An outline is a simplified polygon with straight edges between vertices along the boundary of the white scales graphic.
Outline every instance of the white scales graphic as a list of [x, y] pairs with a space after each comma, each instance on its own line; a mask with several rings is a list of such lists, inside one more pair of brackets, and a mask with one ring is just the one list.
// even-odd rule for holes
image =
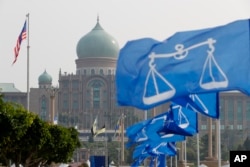
[[[176, 91], [175, 87], [155, 69], [157, 64], [154, 63], [154, 60], [158, 58], [168, 58], [173, 57], [177, 60], [184, 59], [187, 55], [188, 57], [189, 50], [191, 50], [197, 48], [201, 46], [208, 45], [209, 49], [208, 51], [207, 49], [207, 57], [204, 63], [203, 68], [199, 82], [200, 87], [207, 90], [217, 88], [223, 88], [228, 86], [228, 81], [227, 77], [222, 70], [216, 61], [213, 54], [215, 47], [212, 45], [217, 41], [209, 37], [209, 39], [208, 40], [191, 46], [185, 49], [183, 44], [177, 44], [175, 47], [176, 52], [163, 54], [159, 54], [151, 53], [149, 56], [150, 61], [149, 62], [149, 67], [150, 69], [147, 75], [144, 86], [143, 99], [143, 103], [148, 105], [163, 101], [164, 100], [169, 99], [175, 95]], [[147, 86], [150, 78], [151, 80], [152, 78], [155, 94], [150, 96], [147, 96]], [[165, 85], [167, 90], [163, 91], [160, 92], [158, 86], [157, 82], [157, 78], [161, 80]], [[209, 75], [210, 79], [209, 81], [205, 81], [204, 78], [205, 75]], [[219, 74], [214, 75], [213, 70], [215, 68]], [[220, 75], [220, 80], [216, 80], [216, 76]]]
[[[200, 104], [200, 106], [204, 113], [205, 112], [207, 115], [208, 113], [209, 112], [207, 107], [206, 106], [198, 96], [199, 95], [193, 94], [189, 96], [191, 97], [190, 98], [195, 102], [198, 104]], [[198, 111], [197, 110], [197, 109], [190, 104], [188, 103], [186, 106], [186, 108], [192, 108], [190, 109], [196, 112], [200, 112]]]
[[185, 114], [184, 114], [182, 110], [182, 106], [178, 105], [174, 105], [176, 106], [173, 106], [173, 109], [177, 108], [178, 110], [178, 117], [179, 123], [178, 121], [178, 126], [183, 129], [187, 128], [189, 125], [190, 124], [188, 119]]
[[[142, 132], [137, 133], [136, 136], [136, 141], [139, 142], [143, 141], [148, 140], [148, 138], [147, 134], [148, 130], [147, 131], [146, 127], [143, 127], [141, 131]], [[162, 126], [163, 126], [165, 121], [166, 121], [167, 117], [167, 115], [162, 115], [162, 116], [154, 118], [152, 120], [150, 124], [152, 124], [156, 123], [158, 121], [162, 122]], [[150, 126], [152, 125], [148, 125]]]

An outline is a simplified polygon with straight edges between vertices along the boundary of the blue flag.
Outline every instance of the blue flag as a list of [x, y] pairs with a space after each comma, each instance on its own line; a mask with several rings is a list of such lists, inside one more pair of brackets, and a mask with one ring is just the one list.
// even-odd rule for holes
[[174, 102], [186, 108], [210, 117], [215, 118], [219, 118], [219, 110], [218, 108], [219, 104], [219, 100], [218, 93], [205, 93], [201, 94], [194, 94], [187, 96], [173, 99]]
[[175, 142], [166, 142], [159, 143], [153, 142], [149, 143], [147, 142], [141, 144], [136, 147], [133, 153], [133, 159], [135, 159], [134, 163], [130, 166], [136, 167], [140, 165], [145, 159], [150, 157], [151, 159], [150, 166], [154, 166], [154, 163], [156, 159], [158, 159], [157, 164], [157, 166], [161, 167], [162, 166], [166, 163], [166, 156], [175, 156], [177, 152], [175, 151], [177, 150]]
[[153, 39], [148, 38], [130, 41], [121, 49], [117, 63], [116, 76], [117, 100], [120, 105], [124, 105], [133, 106], [142, 109], [148, 109], [169, 101], [174, 98], [186, 96], [194, 94], [233, 90], [238, 90], [250, 96], [250, 54], [249, 50], [250, 45], [249, 34], [249, 19], [244, 20], [240, 20], [221, 26], [191, 31], [179, 32], [164, 41], [160, 42]]
[[161, 141], [163, 142], [144, 142], [137, 146], [134, 151], [133, 153], [133, 157], [134, 159], [140, 157], [142, 155], [152, 156], [167, 155], [172, 156], [176, 155], [176, 148], [174, 147], [173, 146], [171, 142], [167, 142]]
[[168, 119], [169, 112], [165, 112], [151, 119], [138, 123], [127, 128], [126, 133], [126, 134], [129, 139], [128, 144], [127, 142], [127, 147], [129, 147], [134, 144], [139, 142], [150, 141], [159, 142], [163, 141], [166, 142], [181, 141], [185, 139], [185, 137], [181, 135], [177, 135], [173, 133], [170, 133], [174, 131], [167, 131], [166, 132], [165, 127], [166, 122]]
[[183, 135], [188, 136], [192, 136], [198, 133], [198, 127], [197, 112], [194, 111], [183, 107], [179, 105], [172, 103], [170, 107], [168, 121], [167, 119], [166, 123], [161, 131], [165, 133], [171, 133]]
[[[169, 111], [161, 114], [151, 119], [140, 122], [127, 128], [126, 133], [127, 137], [129, 138], [129, 142], [127, 143], [127, 147], [129, 147], [133, 144], [137, 142], [147, 141], [148, 140], [155, 141], [159, 141], [164, 135], [169, 134], [176, 134], [188, 136], [192, 136], [198, 132], [197, 113], [194, 111], [173, 103], [170, 107]], [[175, 136], [167, 139], [169, 139], [169, 141], [176, 141]]]
[[126, 135], [130, 140], [132, 143], [128, 143], [128, 145], [134, 143], [132, 142], [139, 142], [147, 140], [150, 138], [152, 138], [152, 140], [159, 140], [161, 136], [159, 136], [158, 131], [163, 128], [168, 116], [168, 112], [165, 112], [161, 114], [156, 116], [156, 117], [146, 120], [142, 121], [131, 126], [126, 129]]

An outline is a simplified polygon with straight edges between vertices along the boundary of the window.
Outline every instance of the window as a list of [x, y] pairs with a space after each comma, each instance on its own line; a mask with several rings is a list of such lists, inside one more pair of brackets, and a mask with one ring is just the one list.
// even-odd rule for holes
[[224, 117], [225, 112], [225, 108], [224, 99], [220, 99], [220, 103], [219, 101], [220, 104], [220, 108], [219, 112], [220, 120], [224, 120], [225, 116]]
[[108, 75], [111, 75], [112, 74], [111, 69], [108, 69]]
[[207, 129], [207, 125], [201, 125], [201, 130], [206, 130]]
[[100, 69], [100, 75], [104, 75], [104, 73], [103, 69]]
[[215, 129], [215, 125], [212, 125], [212, 129], [214, 130]]
[[75, 79], [72, 83], [73, 90], [74, 89], [78, 89], [79, 86], [79, 82], [76, 80]]
[[94, 79], [96, 80], [92, 80], [88, 85], [89, 95], [87, 98], [89, 98], [90, 102], [93, 105], [90, 107], [97, 108], [95, 109], [102, 107], [103, 107], [101, 103], [101, 99], [102, 99], [104, 95], [103, 94], [103, 89], [105, 88], [104, 86], [104, 82], [102, 80]]
[[233, 121], [234, 119], [234, 105], [233, 101], [234, 103], [233, 99], [229, 99], [228, 102], [228, 119], [229, 121]]
[[232, 130], [234, 129], [233, 125], [229, 125], [229, 129]]
[[241, 99], [237, 101], [237, 122], [242, 122], [242, 117], [243, 119], [242, 112], [243, 108], [242, 104], [242, 100]]
[[220, 129], [223, 130], [225, 129], [225, 125], [220, 125]]
[[237, 130], [242, 130], [242, 125], [237, 125]]
[[63, 109], [68, 109], [68, 102], [69, 101], [65, 100], [63, 102]]
[[42, 120], [46, 120], [47, 110], [47, 101], [45, 95], [43, 95], [41, 101], [41, 109], [40, 116]]
[[78, 109], [78, 102], [79, 101], [75, 100], [73, 102], [73, 109]]
[[246, 116], [248, 121], [249, 119], [250, 121], [250, 102], [249, 99], [246, 103], [246, 115], [248, 116]]
[[68, 88], [68, 81], [64, 81], [62, 82], [63, 88]]

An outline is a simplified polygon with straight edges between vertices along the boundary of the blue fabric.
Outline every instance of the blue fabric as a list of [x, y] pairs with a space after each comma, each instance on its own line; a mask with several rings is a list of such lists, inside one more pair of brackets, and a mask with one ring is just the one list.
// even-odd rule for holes
[[198, 127], [197, 112], [194, 111], [190, 109], [188, 109], [174, 103], [172, 103], [170, 107], [168, 120], [166, 122], [162, 131], [165, 133], [171, 133], [188, 136], [192, 136], [198, 133]]
[[[165, 140], [168, 140], [168, 142], [178, 140], [180, 139], [176, 136], [179, 135], [192, 136], [198, 132], [197, 113], [194, 111], [173, 103], [170, 107], [170, 110], [152, 118], [151, 119], [140, 122], [127, 128], [126, 133], [126, 134], [129, 139], [128, 144], [127, 142], [127, 147], [129, 147], [135, 143], [137, 142], [150, 141], [162, 141], [163, 136], [167, 137]], [[168, 133], [169, 134], [175, 134], [174, 136], [170, 137], [168, 137]]]
[[153, 156], [157, 156], [162, 154], [172, 156], [176, 155], [176, 148], [169, 144], [169, 143], [173, 143], [171, 142], [166, 141], [164, 139], [158, 142], [148, 141], [141, 143], [137, 146], [136, 147], [133, 153], [133, 158], [137, 158], [141, 155]]
[[186, 96], [193, 94], [233, 90], [238, 90], [250, 96], [250, 76], [249, 27], [249, 19], [244, 20], [240, 20], [221, 26], [199, 30], [179, 32], [162, 42], [147, 38], [127, 42], [127, 43], [121, 50], [118, 59], [116, 71], [116, 83], [118, 104], [125, 106], [133, 106], [142, 109], [149, 109], [178, 97]]
[[178, 104], [186, 108], [200, 113], [206, 116], [208, 116], [212, 118], [219, 118], [219, 112], [218, 105], [219, 107], [218, 93], [204, 93], [200, 94], [194, 94], [187, 96], [173, 99], [173, 102]]
[[157, 167], [166, 167], [166, 155], [160, 155], [158, 156]]

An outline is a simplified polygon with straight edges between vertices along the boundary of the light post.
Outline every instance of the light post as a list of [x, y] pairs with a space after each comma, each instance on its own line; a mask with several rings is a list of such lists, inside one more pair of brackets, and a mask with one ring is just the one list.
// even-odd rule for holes
[[51, 124], [54, 124], [55, 110], [55, 96], [58, 91], [58, 88], [52, 86], [50, 87], [45, 90], [49, 93], [50, 97], [50, 120]]

